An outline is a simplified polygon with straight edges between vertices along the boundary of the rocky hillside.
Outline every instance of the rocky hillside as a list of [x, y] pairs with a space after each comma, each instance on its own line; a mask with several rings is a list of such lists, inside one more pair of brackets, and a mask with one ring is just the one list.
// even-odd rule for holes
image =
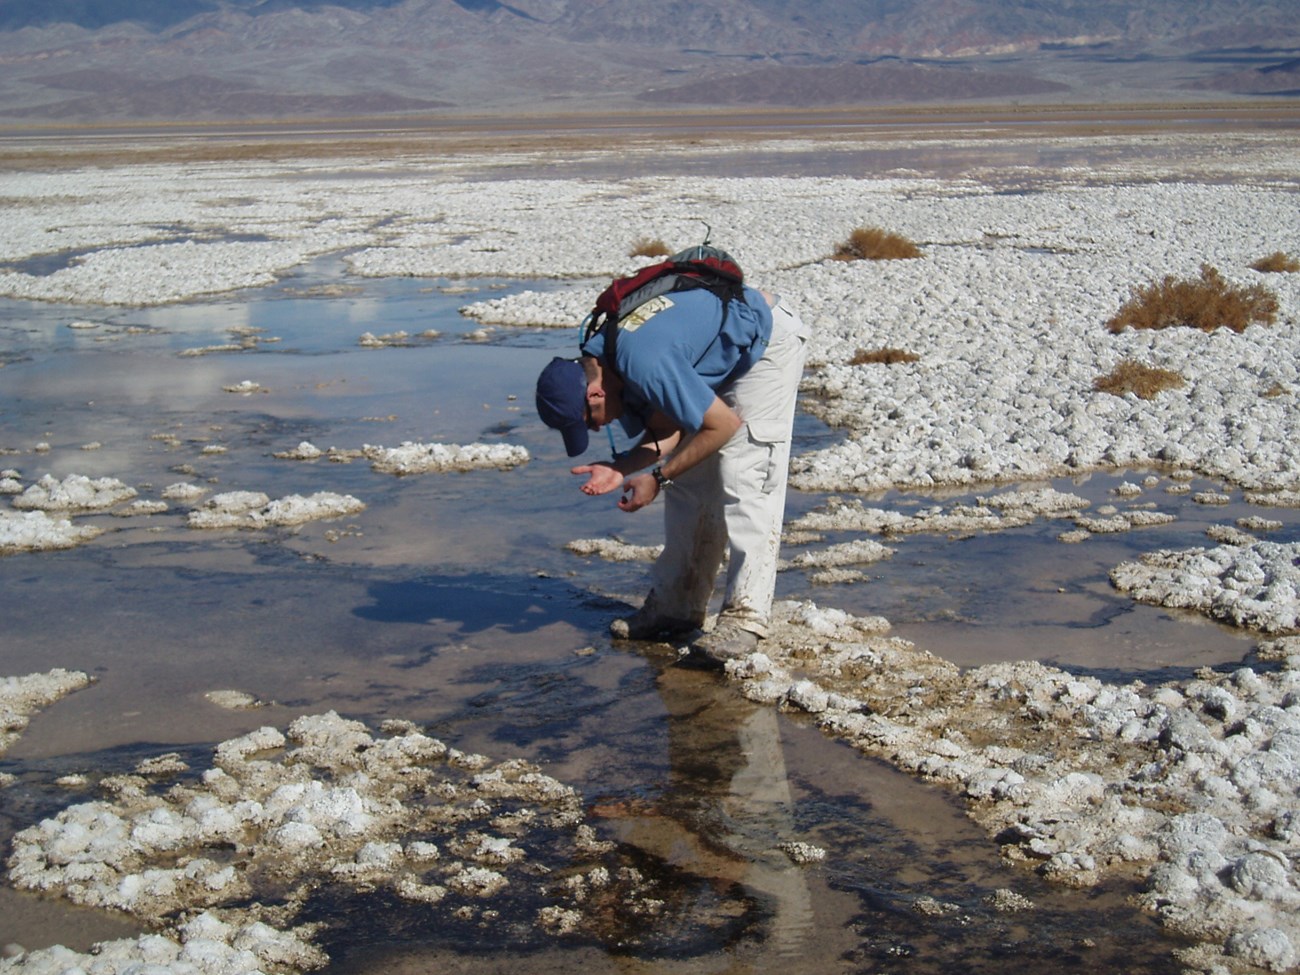
[[1120, 5], [1081, 0], [716, 0], [712, 2], [621, 0], [46, 0], [0, 0], [0, 116], [15, 121], [269, 118], [456, 110], [573, 111], [587, 106], [724, 104], [787, 105], [954, 101], [973, 98], [1110, 100], [1227, 93], [1294, 96], [1300, 31], [1292, 0], [1148, 0]]

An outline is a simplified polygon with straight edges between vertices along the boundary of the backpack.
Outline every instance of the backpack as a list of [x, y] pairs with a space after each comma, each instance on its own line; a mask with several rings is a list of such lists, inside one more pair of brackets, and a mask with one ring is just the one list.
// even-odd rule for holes
[[733, 258], [723, 250], [710, 246], [706, 243], [679, 253], [661, 262], [643, 268], [629, 276], [615, 279], [598, 297], [592, 311], [585, 320], [580, 349], [596, 334], [605, 334], [604, 358], [609, 366], [613, 367], [618, 324], [638, 307], [658, 296], [674, 292], [700, 288], [707, 289], [720, 299], [724, 324], [729, 304], [734, 298], [744, 301], [743, 272]]

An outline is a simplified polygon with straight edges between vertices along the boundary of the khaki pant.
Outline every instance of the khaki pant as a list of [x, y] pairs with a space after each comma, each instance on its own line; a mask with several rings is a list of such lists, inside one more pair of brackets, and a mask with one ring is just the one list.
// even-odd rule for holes
[[773, 306], [773, 332], [766, 354], [751, 370], [719, 390], [719, 396], [741, 416], [742, 426], [723, 448], [676, 479], [665, 495], [665, 548], [652, 569], [652, 591], [647, 601], [664, 617], [703, 620], [724, 554], [728, 560], [725, 592], [719, 621], [730, 620], [764, 637], [774, 592], [785, 501], [793, 418], [809, 333], [800, 319], [777, 298]]

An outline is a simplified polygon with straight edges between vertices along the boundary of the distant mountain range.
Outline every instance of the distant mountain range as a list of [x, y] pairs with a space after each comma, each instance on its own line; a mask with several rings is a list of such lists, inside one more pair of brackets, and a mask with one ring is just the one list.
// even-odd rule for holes
[[707, 106], [809, 106], [997, 100], [1125, 101], [1232, 96], [1300, 98], [1300, 21], [1295, 0], [1021, 0], [656, 0], [0, 0], [0, 118], [11, 123], [234, 119], [512, 111], [573, 112], [588, 108]]

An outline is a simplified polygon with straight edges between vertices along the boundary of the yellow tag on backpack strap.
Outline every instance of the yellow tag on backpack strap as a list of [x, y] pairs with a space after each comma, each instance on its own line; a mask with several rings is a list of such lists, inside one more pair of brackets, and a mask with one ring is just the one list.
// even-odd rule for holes
[[618, 328], [622, 331], [630, 333], [636, 330], [655, 314], [672, 307], [674, 304], [668, 296], [662, 295], [645, 302], [637, 307], [618, 323]]

